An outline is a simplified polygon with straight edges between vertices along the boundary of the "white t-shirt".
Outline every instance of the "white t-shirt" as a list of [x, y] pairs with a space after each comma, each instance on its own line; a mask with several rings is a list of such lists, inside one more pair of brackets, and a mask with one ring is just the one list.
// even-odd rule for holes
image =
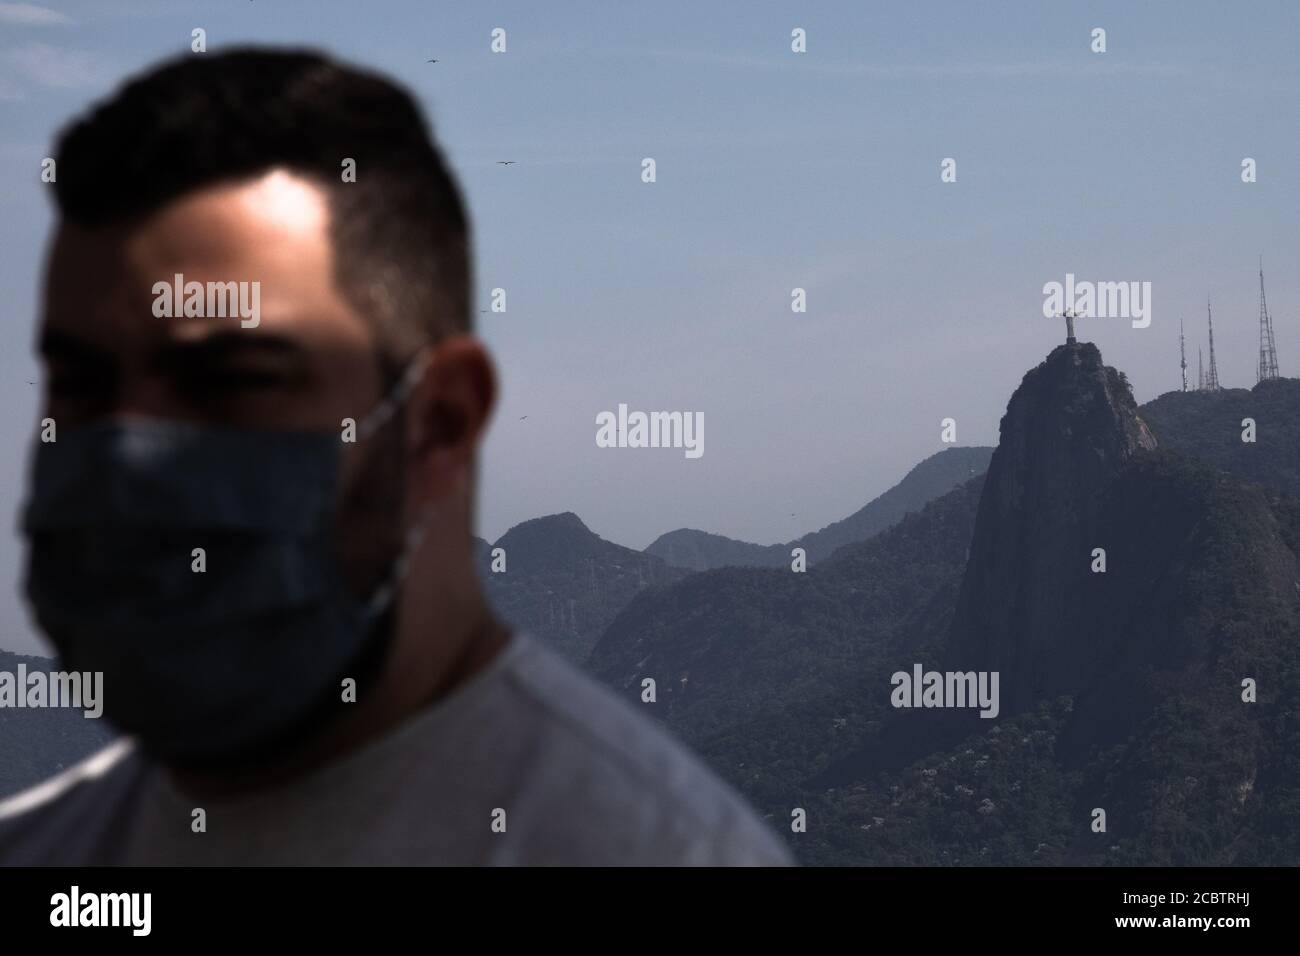
[[[129, 740], [122, 740], [43, 784], [0, 803], [0, 864], [373, 865], [757, 865], [791, 863], [789, 852], [737, 795], [654, 724], [526, 635], [516, 635], [486, 668], [449, 695], [380, 737], [288, 785], [237, 799], [197, 801], [176, 791], [167, 773], [142, 756]], [[205, 810], [206, 832], [194, 832], [195, 809]]]

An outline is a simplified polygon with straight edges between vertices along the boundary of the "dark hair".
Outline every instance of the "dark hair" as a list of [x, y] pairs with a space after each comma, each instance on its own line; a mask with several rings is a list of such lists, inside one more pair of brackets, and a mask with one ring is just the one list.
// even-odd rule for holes
[[[136, 220], [191, 191], [211, 185], [241, 180], [281, 166], [315, 180], [329, 195], [337, 280], [344, 295], [374, 327], [386, 365], [406, 359], [423, 343], [471, 328], [469, 228], [461, 196], [412, 96], [382, 76], [340, 64], [314, 51], [247, 48], [216, 54], [186, 54], [135, 78], [64, 131], [58, 143], [56, 193], [59, 210], [66, 220], [87, 225]], [[341, 182], [344, 158], [356, 160], [356, 182]]]

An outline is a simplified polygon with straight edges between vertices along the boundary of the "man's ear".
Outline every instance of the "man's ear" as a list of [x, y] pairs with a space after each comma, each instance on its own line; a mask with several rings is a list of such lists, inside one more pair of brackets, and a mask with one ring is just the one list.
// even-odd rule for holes
[[407, 444], [410, 466], [410, 492], [415, 500], [427, 504], [435, 504], [471, 482], [474, 458], [496, 401], [497, 377], [490, 357], [480, 341], [468, 334], [444, 340], [429, 350], [422, 376], [412, 391], [407, 416]]

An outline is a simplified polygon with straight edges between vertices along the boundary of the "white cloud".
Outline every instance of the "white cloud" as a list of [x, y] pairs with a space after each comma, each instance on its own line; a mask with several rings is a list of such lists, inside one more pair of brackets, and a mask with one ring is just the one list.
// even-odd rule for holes
[[0, 2], [0, 23], [39, 26], [56, 26], [73, 24], [73, 20], [65, 14], [49, 8], [27, 3]]
[[[34, 43], [0, 52], [0, 69], [26, 83], [50, 89], [63, 90], [101, 88], [113, 78], [111, 72], [97, 55], [81, 51], [66, 49], [40, 43]], [[0, 84], [4, 84], [4, 77], [0, 75]]]

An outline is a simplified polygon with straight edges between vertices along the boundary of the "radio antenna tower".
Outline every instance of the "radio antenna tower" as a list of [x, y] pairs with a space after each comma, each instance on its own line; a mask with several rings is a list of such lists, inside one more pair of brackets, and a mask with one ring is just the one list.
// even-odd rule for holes
[[1209, 342], [1210, 362], [1205, 384], [1205, 388], [1210, 391], [1217, 391], [1220, 387], [1218, 378], [1213, 335], [1212, 316], [1209, 299], [1207, 297], [1207, 317], [1209, 329]]
[[1198, 346], [1198, 391], [1204, 391], [1206, 387], [1203, 364], [1203, 349]]
[[1264, 288], [1261, 255], [1260, 266], [1260, 311], [1259, 315], [1260, 337], [1260, 352], [1257, 381], [1271, 380], [1279, 377], [1272, 321], [1267, 309]]
[[1185, 350], [1185, 340], [1183, 326], [1183, 321], [1180, 317], [1180, 363], [1182, 379], [1182, 391], [1187, 392], [1187, 364]]

